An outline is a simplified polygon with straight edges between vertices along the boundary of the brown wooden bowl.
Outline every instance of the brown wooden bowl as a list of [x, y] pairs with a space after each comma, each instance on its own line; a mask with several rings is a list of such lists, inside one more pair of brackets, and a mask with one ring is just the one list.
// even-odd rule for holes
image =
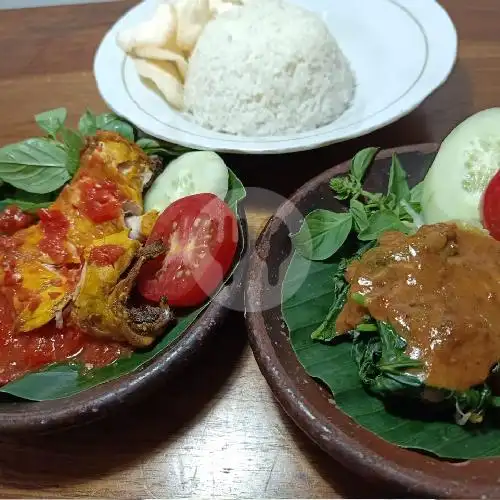
[[167, 379], [178, 374], [182, 368], [194, 361], [211, 340], [230, 310], [241, 299], [244, 277], [246, 273], [246, 243], [248, 239], [247, 225], [244, 210], [240, 206], [238, 210], [241, 223], [240, 232], [245, 246], [241, 252], [242, 258], [238, 267], [229, 281], [219, 292], [216, 300], [212, 301], [191, 326], [169, 347], [142, 368], [112, 381], [97, 386], [70, 397], [51, 401], [31, 402], [12, 399], [0, 401], [0, 434], [17, 434], [33, 432], [44, 433], [84, 424], [104, 417], [123, 404], [130, 404], [145, 396]]
[[[282, 281], [292, 253], [289, 232], [297, 232], [302, 221], [301, 217], [316, 208], [340, 210], [328, 184], [332, 177], [346, 172], [349, 164], [345, 163], [325, 172], [304, 185], [288, 201], [281, 205], [260, 235], [250, 261], [245, 300], [247, 311], [246, 319], [250, 343], [260, 368], [276, 397], [286, 412], [305, 433], [332, 457], [368, 479], [399, 486], [406, 494], [462, 498], [500, 498], [500, 459], [478, 460], [453, 463], [389, 444], [358, 425], [331, 403], [331, 393], [307, 374], [297, 359], [290, 345], [287, 328], [282, 317], [280, 303]], [[388, 158], [393, 152], [398, 153], [413, 185], [422, 180], [438, 146], [426, 144], [401, 148], [380, 153], [367, 178], [368, 190], [384, 191], [387, 185], [390, 162]], [[261, 311], [264, 304], [275, 304], [271, 309]]]

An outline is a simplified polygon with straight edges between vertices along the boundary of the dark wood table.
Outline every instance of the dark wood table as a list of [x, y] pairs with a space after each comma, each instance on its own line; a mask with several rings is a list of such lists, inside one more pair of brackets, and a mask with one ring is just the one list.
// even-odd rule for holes
[[[360, 497], [391, 496], [393, 492], [369, 485], [324, 454], [299, 431], [278, 406], [259, 371], [246, 341], [242, 316], [234, 313], [222, 328], [209, 351], [203, 353], [201, 361], [137, 406], [120, 410], [107, 420], [56, 435], [0, 441], [0, 497], [246, 497]], [[97, 112], [105, 109], [96, 89], [92, 72], [93, 54], [105, 31], [135, 2], [127, 0], [108, 3], [0, 12], [0, 145], [36, 134], [33, 114], [52, 107], [67, 106], [70, 120], [75, 120], [87, 106]], [[458, 28], [460, 39], [460, 59], [449, 81], [412, 114], [391, 126], [364, 138], [312, 152], [281, 156], [255, 157], [229, 157], [228, 161], [247, 185], [265, 187], [286, 197], [314, 174], [350, 157], [359, 148], [370, 145], [385, 147], [412, 143], [441, 141], [457, 123], [475, 111], [500, 104], [500, 2], [496, 0], [443, 0]], [[254, 237], [275, 208], [270, 202], [264, 207], [258, 199], [250, 199], [247, 208], [250, 227]]]

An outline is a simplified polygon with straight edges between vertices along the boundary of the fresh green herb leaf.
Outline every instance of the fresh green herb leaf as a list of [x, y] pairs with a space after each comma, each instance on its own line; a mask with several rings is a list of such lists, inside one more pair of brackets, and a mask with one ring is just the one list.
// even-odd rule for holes
[[243, 184], [234, 173], [231, 169], [228, 168], [229, 175], [228, 180], [228, 190], [225, 199], [225, 203], [232, 209], [235, 214], [237, 214], [237, 208], [238, 204], [246, 197], [246, 190]]
[[331, 189], [333, 190], [337, 199], [341, 200], [345, 200], [351, 197], [359, 195], [361, 187], [357, 181], [350, 176], [339, 176], [331, 179], [330, 184]]
[[149, 138], [144, 137], [139, 139], [136, 143], [137, 145], [145, 151], [151, 149], [158, 149], [161, 147], [159, 142], [157, 140]]
[[65, 122], [67, 115], [67, 110], [64, 108], [58, 108], [43, 112], [39, 114], [35, 115], [35, 119], [40, 128], [48, 134], [48, 136], [54, 139], [63, 126]]
[[0, 211], [2, 211], [9, 206], [13, 205], [17, 206], [24, 212], [33, 213], [42, 208], [47, 208], [54, 202], [50, 201], [37, 203], [28, 202], [20, 200], [12, 199], [8, 198], [0, 201]]
[[94, 115], [89, 109], [80, 117], [78, 128], [80, 133], [84, 136], [92, 136], [99, 130], [111, 131], [117, 133], [129, 141], [134, 142], [135, 138], [134, 129], [130, 123], [120, 118], [115, 114], [110, 112], [98, 115]]
[[75, 149], [81, 151], [85, 144], [85, 140], [83, 136], [79, 132], [64, 128], [61, 130], [61, 134], [64, 145], [69, 149]]
[[367, 241], [376, 240], [380, 235], [389, 230], [405, 232], [406, 234], [409, 230], [409, 227], [403, 223], [395, 213], [389, 210], [381, 210], [372, 214], [369, 219], [369, 226], [358, 234], [359, 241]]
[[353, 217], [355, 228], [358, 233], [364, 231], [369, 225], [367, 210], [364, 204], [358, 200], [354, 198], [350, 200], [350, 211]]
[[399, 159], [396, 154], [393, 154], [389, 177], [388, 191], [387, 196], [394, 194], [395, 206], [399, 206], [399, 203], [403, 200], [408, 201], [410, 198], [410, 190], [408, 184], [406, 171], [403, 169]]
[[352, 228], [352, 215], [349, 213], [337, 213], [326, 210], [319, 209], [314, 211], [307, 215], [299, 232], [291, 236], [295, 249], [303, 256], [311, 260], [325, 260], [334, 254], [345, 242]]
[[23, 211], [35, 213], [40, 208], [45, 208], [53, 202], [57, 197], [60, 191], [59, 190], [46, 194], [40, 194], [30, 193], [13, 187], [8, 184], [4, 184], [0, 189], [0, 210], [4, 210], [8, 205], [15, 205], [22, 209]]
[[67, 169], [69, 173], [73, 175], [78, 169], [80, 164], [80, 154], [85, 144], [85, 140], [80, 133], [69, 129], [63, 128], [61, 134], [67, 154]]
[[59, 188], [70, 179], [66, 166], [67, 160], [67, 154], [58, 143], [48, 139], [34, 138], [0, 148], [0, 179], [22, 190], [32, 193], [49, 193]]
[[362, 150], [355, 155], [351, 163], [351, 174], [357, 181], [361, 183], [367, 170], [372, 163], [376, 155], [380, 148], [369, 147]]
[[97, 128], [96, 116], [89, 110], [86, 111], [81, 117], [79, 121], [78, 128], [80, 133], [84, 136], [91, 136], [96, 134]]
[[134, 142], [135, 138], [134, 131], [133, 127], [127, 122], [121, 119], [113, 113], [104, 113], [96, 116], [96, 126], [97, 130], [102, 130], [111, 131], [117, 133], [129, 141]]
[[161, 142], [151, 138], [147, 137], [141, 137], [136, 143], [146, 154], [151, 155], [158, 155], [164, 157], [177, 157], [187, 152], [193, 151], [192, 149], [181, 146], [175, 145], [169, 143]]

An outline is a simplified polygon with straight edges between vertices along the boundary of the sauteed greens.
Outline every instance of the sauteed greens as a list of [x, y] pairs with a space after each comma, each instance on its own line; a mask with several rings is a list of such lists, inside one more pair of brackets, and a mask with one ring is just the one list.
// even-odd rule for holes
[[288, 326], [292, 345], [300, 361], [311, 376], [319, 378], [333, 391], [336, 405], [361, 424], [385, 439], [401, 446], [429, 451], [439, 456], [454, 458], [473, 458], [499, 455], [500, 447], [491, 439], [500, 433], [493, 422], [500, 399], [493, 394], [493, 381], [497, 367], [493, 367], [491, 377], [465, 390], [444, 389], [426, 384], [422, 359], [409, 352], [408, 343], [389, 322], [376, 320], [366, 313], [362, 322], [342, 336], [338, 330], [338, 320], [347, 302], [365, 309], [369, 295], [351, 291], [352, 285], [345, 276], [366, 254], [379, 246], [379, 237], [390, 230], [413, 235], [424, 224], [420, 216], [422, 183], [410, 189], [407, 175], [397, 155], [392, 156], [386, 193], [370, 193], [363, 188], [364, 177], [378, 150], [369, 147], [356, 155], [347, 174], [331, 180], [332, 194], [344, 204], [345, 212], [337, 213], [326, 210], [316, 210], [307, 215], [299, 232], [291, 236], [296, 252], [289, 266], [282, 290], [283, 316]]

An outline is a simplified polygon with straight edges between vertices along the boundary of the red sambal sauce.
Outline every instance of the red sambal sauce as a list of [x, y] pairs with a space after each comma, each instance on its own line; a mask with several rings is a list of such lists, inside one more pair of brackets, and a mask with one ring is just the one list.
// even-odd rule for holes
[[27, 228], [35, 222], [36, 218], [32, 215], [24, 212], [16, 205], [10, 205], [0, 212], [0, 234], [12, 235], [19, 230]]
[[60, 210], [48, 209], [39, 209], [38, 214], [42, 230], [44, 235], [39, 244], [39, 248], [45, 253], [57, 264], [62, 264], [67, 256], [67, 250], [65, 244], [66, 238], [70, 225], [69, 221], [65, 215]]
[[88, 261], [95, 264], [99, 266], [107, 266], [112, 265], [125, 253], [125, 249], [118, 245], [108, 244], [110, 245], [103, 245], [93, 248], [90, 253]]
[[103, 223], [117, 218], [122, 214], [121, 205], [121, 194], [116, 184], [111, 181], [107, 180], [98, 181], [90, 178], [86, 178], [81, 181], [80, 190], [80, 202], [79, 207], [84, 215], [96, 223]]
[[[39, 369], [47, 365], [57, 362], [73, 361], [84, 364], [86, 368], [102, 367], [111, 364], [119, 358], [130, 353], [130, 349], [115, 342], [106, 341], [94, 338], [88, 335], [76, 326], [65, 325], [59, 330], [54, 321], [38, 329], [24, 333], [14, 333], [14, 318], [13, 311], [9, 309], [9, 301], [1, 294], [0, 297], [0, 385], [6, 384], [28, 373]], [[9, 319], [11, 328], [7, 328]]]

